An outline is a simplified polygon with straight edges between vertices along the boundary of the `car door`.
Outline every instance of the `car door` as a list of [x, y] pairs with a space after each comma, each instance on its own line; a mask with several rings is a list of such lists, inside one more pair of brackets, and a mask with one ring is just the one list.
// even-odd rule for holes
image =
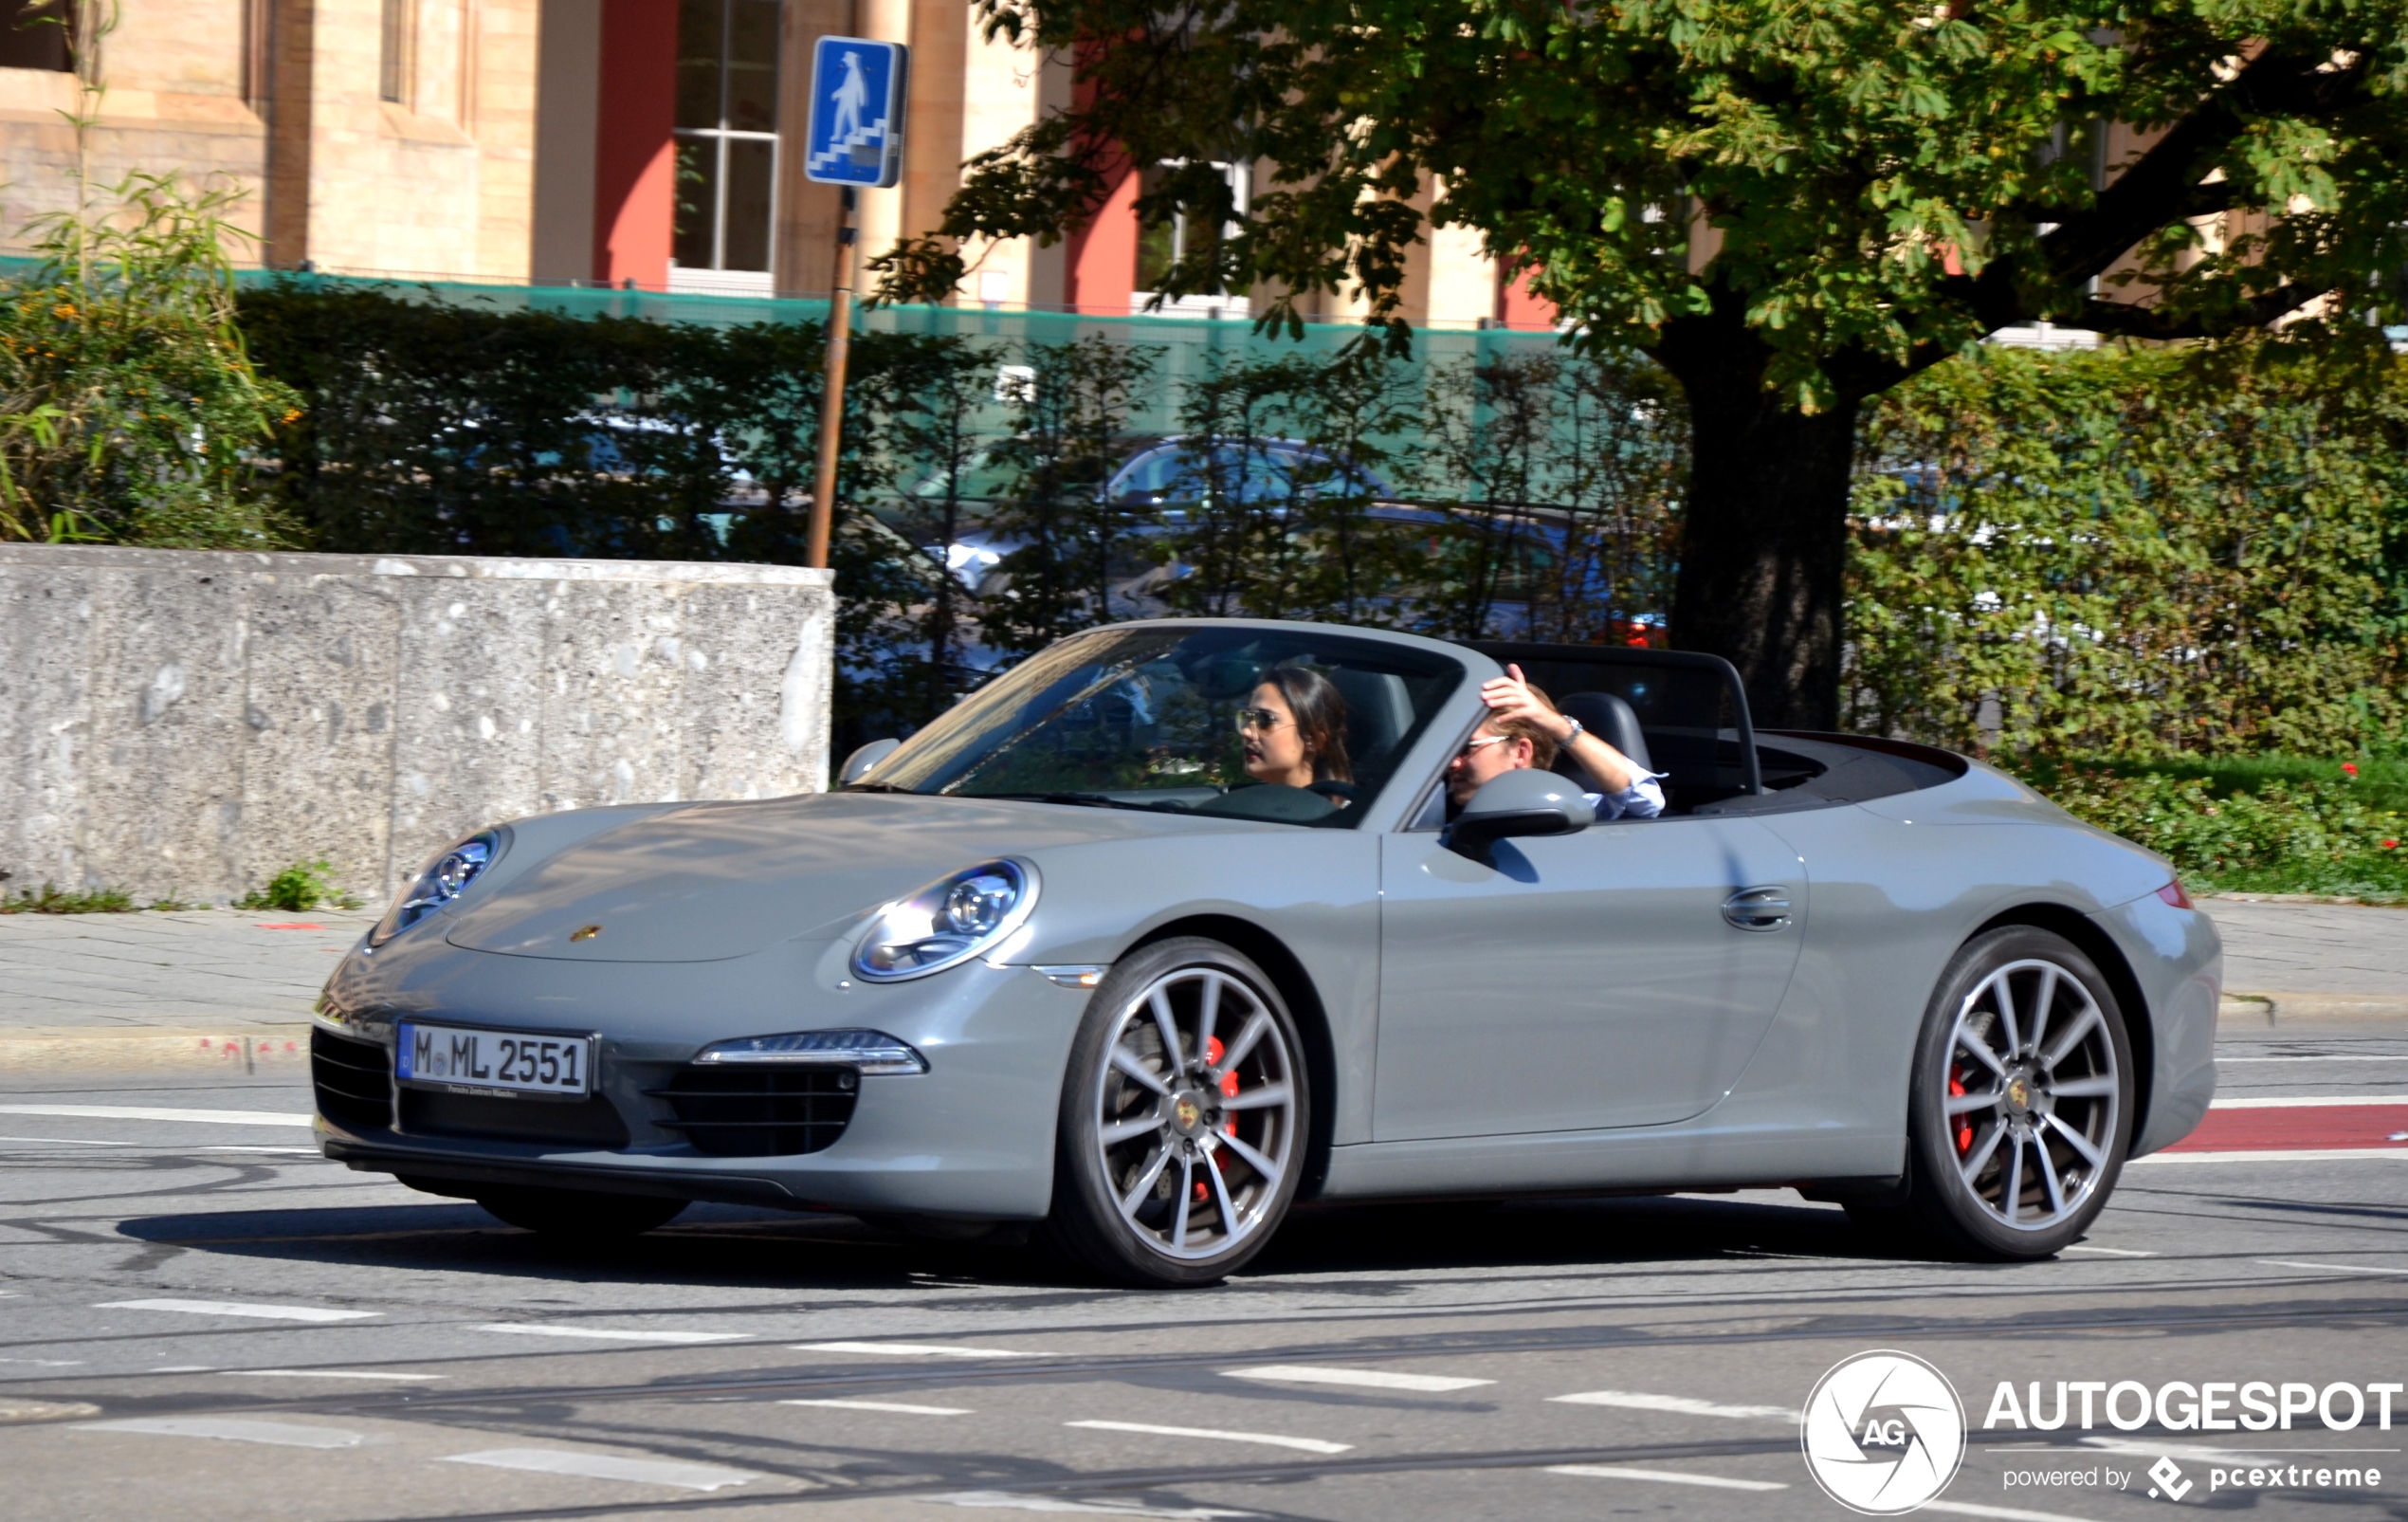
[[1603, 1128], [1675, 1122], [1707, 1109], [1734, 1083], [1785, 993], [1804, 929], [1806, 881], [1798, 855], [1763, 826], [1741, 817], [1672, 817], [1606, 822], [1576, 834], [1499, 841], [1487, 866], [1447, 850], [1433, 830], [1393, 834], [1382, 840], [1382, 951], [1373, 1134], [1380, 1141]]

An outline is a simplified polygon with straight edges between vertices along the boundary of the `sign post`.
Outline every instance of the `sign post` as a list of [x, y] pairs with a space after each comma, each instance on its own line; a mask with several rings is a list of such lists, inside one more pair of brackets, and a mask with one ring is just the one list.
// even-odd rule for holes
[[822, 36], [815, 45], [805, 169], [808, 180], [842, 186], [834, 275], [825, 346], [826, 371], [806, 563], [818, 569], [828, 566], [849, 346], [856, 238], [852, 216], [859, 188], [891, 188], [901, 176], [909, 50], [903, 45], [852, 37]]

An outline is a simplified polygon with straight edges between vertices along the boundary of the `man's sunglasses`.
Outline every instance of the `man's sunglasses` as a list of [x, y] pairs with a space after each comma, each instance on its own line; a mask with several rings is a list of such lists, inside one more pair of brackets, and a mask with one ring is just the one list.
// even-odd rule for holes
[[1480, 748], [1507, 741], [1514, 738], [1510, 735], [1499, 734], [1473, 738], [1466, 742], [1456, 755], [1456, 760], [1469, 760]]

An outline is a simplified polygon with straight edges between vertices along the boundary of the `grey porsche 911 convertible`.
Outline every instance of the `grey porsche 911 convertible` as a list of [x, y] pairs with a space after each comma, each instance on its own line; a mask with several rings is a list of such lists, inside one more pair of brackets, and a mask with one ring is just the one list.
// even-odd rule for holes
[[[1192, 619], [1100, 627], [1029, 657], [909, 739], [856, 752], [837, 791], [781, 799], [584, 809], [495, 824], [431, 860], [327, 983], [312, 1042], [324, 1153], [537, 1230], [581, 1236], [649, 1230], [697, 1199], [850, 1214], [962, 1237], [1027, 1223], [1102, 1277], [1156, 1286], [1213, 1282], [1259, 1253], [1294, 1202], [1785, 1185], [1959, 1256], [2039, 1258], [2073, 1241], [2102, 1208], [2125, 1161], [2183, 1138], [2210, 1102], [2220, 945], [2163, 859], [2074, 820], [2009, 777], [1949, 753], [1887, 739], [1753, 730], [1734, 671], [1715, 657], [1642, 650], [1455, 645], [1409, 635], [1291, 623]], [[1479, 688], [1510, 660], [1592, 731], [1666, 779], [1662, 816], [1599, 820], [1584, 776], [1512, 769], [1452, 799], [1446, 778], [1485, 715]], [[1329, 753], [1301, 781], [1262, 761], [1274, 683], [1313, 691]]]

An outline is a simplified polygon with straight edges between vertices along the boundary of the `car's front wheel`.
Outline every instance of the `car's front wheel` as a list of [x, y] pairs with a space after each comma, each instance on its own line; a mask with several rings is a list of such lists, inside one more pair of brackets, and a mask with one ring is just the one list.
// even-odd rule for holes
[[635, 1237], [666, 1224], [684, 1209], [687, 1201], [665, 1198], [540, 1187], [516, 1187], [483, 1191], [474, 1198], [481, 1206], [505, 1223], [545, 1236], [574, 1240], [593, 1241]]
[[1251, 961], [1221, 942], [1179, 937], [1143, 947], [1118, 963], [1090, 999], [1066, 1073], [1053, 1207], [1045, 1234], [1078, 1261], [1115, 1281], [1167, 1288], [1213, 1283], [1237, 1269], [1264, 1247], [1287, 1210], [1304, 1159], [1309, 1091], [1300, 1034], [1274, 984]]
[[1954, 1254], [2025, 1260], [2052, 1256], [2078, 1238], [2106, 1204], [2126, 1153], [2133, 1116], [2132, 1059], [2124, 1018], [2111, 987], [2089, 958], [2062, 937], [2030, 926], [2010, 926], [1977, 937], [1958, 953], [1935, 991], [1918, 1046], [1909, 1108], [1909, 1178], [1905, 1215]]

